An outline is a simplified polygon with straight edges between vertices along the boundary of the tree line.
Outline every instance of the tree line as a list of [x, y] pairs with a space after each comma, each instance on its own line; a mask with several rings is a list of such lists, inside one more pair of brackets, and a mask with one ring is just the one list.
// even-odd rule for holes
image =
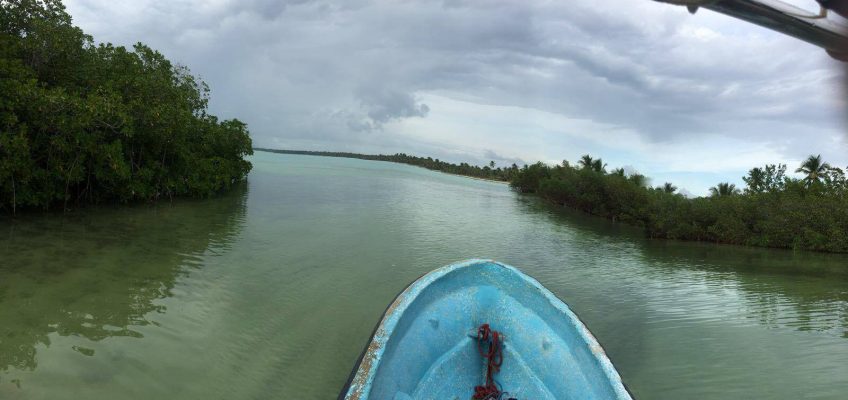
[[453, 164], [429, 157], [421, 157], [400, 153], [392, 155], [372, 155], [344, 152], [281, 150], [256, 148], [255, 150], [277, 153], [350, 158], [403, 163], [452, 174], [510, 182], [511, 187], [523, 193], [531, 193], [557, 204], [615, 221], [642, 227], [647, 237], [829, 252], [848, 252], [848, 180], [843, 169], [834, 167], [823, 161], [820, 155], [808, 157], [795, 171], [804, 175], [800, 179], [787, 176], [787, 165], [768, 165], [751, 169], [743, 179], [747, 187], [741, 189], [728, 182], [719, 183], [710, 189], [708, 197], [687, 198], [670, 182], [652, 188], [649, 178], [639, 173], [628, 173], [622, 168], [608, 170], [602, 159], [584, 155], [575, 165], [563, 160], [561, 165], [550, 166], [540, 162], [519, 167], [515, 164], [505, 168], [496, 168], [494, 161], [483, 167], [465, 163]]
[[628, 174], [620, 168], [608, 172], [602, 160], [586, 155], [574, 166], [567, 162], [554, 166], [538, 163], [522, 167], [511, 179], [511, 186], [524, 193], [534, 193], [552, 202], [602, 217], [642, 227], [648, 237], [831, 252], [848, 252], [848, 182], [844, 170], [825, 163], [820, 156], [810, 156], [795, 171], [804, 175], [801, 179], [786, 176], [787, 166], [782, 164], [753, 168], [743, 177], [746, 187], [740, 189], [731, 183], [720, 183], [710, 189], [710, 197], [688, 198], [678, 193], [676, 187], [670, 183], [655, 187], [649, 186], [647, 177], [638, 173]]
[[0, 4], [0, 212], [14, 212], [24, 209], [68, 208], [85, 204], [145, 201], [182, 196], [204, 197], [228, 189], [235, 183], [245, 178], [252, 166], [243, 158], [253, 152], [247, 126], [237, 119], [220, 120], [207, 112], [209, 88], [185, 67], [171, 63], [160, 53], [140, 43], [130, 49], [110, 44], [95, 44], [92, 38], [75, 26], [60, 0], [2, 0]]
[[379, 154], [373, 155], [343, 152], [288, 150], [283, 150], [257, 148], [253, 150], [276, 153], [348, 158], [368, 160], [393, 162], [407, 164], [421, 167], [432, 170], [453, 174], [485, 179], [509, 182], [518, 174], [519, 168], [517, 163], [505, 168], [497, 167], [495, 161], [490, 161], [488, 165], [482, 166], [473, 165], [466, 163], [455, 164], [430, 157], [420, 157], [403, 153], [388, 155]]

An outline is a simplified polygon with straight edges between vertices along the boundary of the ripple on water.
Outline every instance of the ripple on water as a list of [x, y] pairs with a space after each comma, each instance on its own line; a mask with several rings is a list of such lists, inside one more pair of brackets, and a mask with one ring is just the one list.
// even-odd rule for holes
[[516, 195], [503, 185], [464, 179], [406, 166], [374, 162], [257, 153], [248, 187], [224, 197], [201, 201], [177, 201], [163, 206], [107, 209], [69, 217], [21, 218], [0, 237], [0, 398], [322, 398], [332, 398], [341, 386], [388, 303], [411, 281], [429, 270], [461, 259], [494, 258], [516, 265], [564, 299], [596, 335], [638, 399], [806, 398], [842, 399], [848, 388], [848, 274], [841, 274], [848, 257], [645, 240], [639, 231], [548, 206], [530, 197]]

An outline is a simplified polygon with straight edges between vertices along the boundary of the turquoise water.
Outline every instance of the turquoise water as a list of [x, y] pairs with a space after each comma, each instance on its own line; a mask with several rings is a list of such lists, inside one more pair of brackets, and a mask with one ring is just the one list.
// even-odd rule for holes
[[0, 399], [163, 399], [334, 399], [388, 302], [413, 279], [436, 267], [467, 258], [494, 258], [522, 268], [566, 301], [596, 335], [636, 397], [647, 399], [805, 398], [844, 399], [848, 389], [848, 256], [645, 240], [637, 230], [550, 207], [531, 197], [517, 195], [502, 184], [468, 179], [397, 164], [346, 159], [257, 153], [252, 160], [255, 167], [246, 186], [221, 198], [125, 208], [106, 208], [65, 215], [36, 215], [0, 222]]

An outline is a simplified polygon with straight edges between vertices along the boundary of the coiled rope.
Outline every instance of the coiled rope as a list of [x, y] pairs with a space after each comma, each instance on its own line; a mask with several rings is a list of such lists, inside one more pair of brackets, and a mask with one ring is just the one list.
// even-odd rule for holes
[[[499, 372], [501, 366], [503, 362], [503, 335], [499, 332], [491, 329], [489, 324], [483, 324], [478, 328], [477, 333], [478, 349], [481, 355], [486, 361], [486, 380], [484, 385], [475, 386], [472, 398], [475, 400], [500, 400], [503, 396], [508, 394], [508, 392], [503, 392], [498, 386], [493, 378], [493, 374]], [[507, 400], [517, 400], [512, 397]]]

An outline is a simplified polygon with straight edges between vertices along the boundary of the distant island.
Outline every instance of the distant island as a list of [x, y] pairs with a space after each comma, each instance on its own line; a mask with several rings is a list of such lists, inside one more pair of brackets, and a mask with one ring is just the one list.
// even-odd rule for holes
[[753, 168], [743, 179], [747, 187], [740, 189], [730, 183], [720, 183], [710, 189], [710, 197], [688, 198], [680, 194], [671, 182], [652, 188], [646, 175], [628, 174], [621, 168], [609, 170], [602, 160], [585, 155], [575, 165], [565, 161], [560, 165], [550, 166], [540, 162], [520, 167], [514, 164], [505, 168], [497, 168], [494, 162], [482, 167], [465, 163], [454, 164], [427, 157], [419, 157], [401, 153], [392, 155], [369, 155], [352, 153], [263, 149], [256, 150], [280, 153], [352, 158], [395, 162], [419, 166], [433, 170], [472, 177], [506, 181], [519, 192], [537, 195], [553, 203], [619, 222], [643, 228], [647, 237], [826, 252], [848, 253], [848, 180], [843, 169], [829, 165], [819, 156], [810, 156], [795, 171], [804, 175], [801, 179], [786, 176], [787, 166], [782, 164]]
[[252, 143], [245, 123], [235, 119], [221, 121], [208, 113], [209, 87], [183, 67], [172, 63], [160, 53], [140, 43], [130, 48], [96, 43], [73, 23], [60, 0], [0, 2], [0, 214], [17, 212], [23, 209], [67, 209], [88, 204], [141, 202], [182, 196], [203, 197], [228, 189], [245, 178], [252, 166], [244, 157], [252, 153]]

